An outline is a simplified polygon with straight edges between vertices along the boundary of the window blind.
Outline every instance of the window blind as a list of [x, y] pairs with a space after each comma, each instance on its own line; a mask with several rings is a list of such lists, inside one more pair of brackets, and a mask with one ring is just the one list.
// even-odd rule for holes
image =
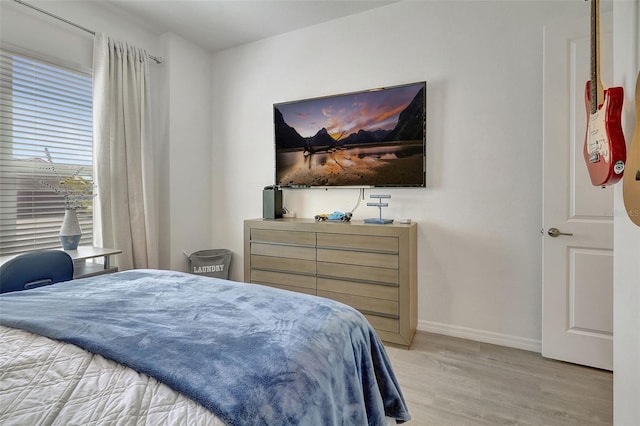
[[[76, 176], [93, 183], [92, 86], [91, 75], [0, 48], [0, 255], [14, 254], [35, 249], [60, 248], [59, 233], [65, 210], [65, 199], [63, 194], [52, 191], [51, 186], [58, 186], [64, 179]], [[80, 244], [91, 244], [93, 228], [92, 199], [77, 212], [83, 234]], [[53, 163], [48, 163], [45, 148], [49, 151]]]

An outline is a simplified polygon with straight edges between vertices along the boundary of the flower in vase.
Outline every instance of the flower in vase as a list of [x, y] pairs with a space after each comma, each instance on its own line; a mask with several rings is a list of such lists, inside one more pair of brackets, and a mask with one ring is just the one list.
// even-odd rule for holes
[[53, 161], [48, 148], [44, 148], [48, 166], [47, 167], [56, 177], [55, 181], [40, 180], [41, 184], [56, 193], [60, 194], [64, 197], [65, 205], [65, 209], [70, 210], [79, 210], [84, 209], [90, 206], [93, 198], [97, 194], [94, 194], [94, 185], [92, 181], [80, 176], [83, 166], [79, 167], [72, 175], [64, 175], [60, 174]]

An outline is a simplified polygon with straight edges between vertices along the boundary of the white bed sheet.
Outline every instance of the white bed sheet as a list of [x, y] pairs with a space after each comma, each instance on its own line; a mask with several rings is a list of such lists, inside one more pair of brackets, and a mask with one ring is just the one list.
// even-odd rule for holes
[[75, 346], [20, 330], [0, 326], [0, 425], [31, 425], [42, 424], [65, 425], [75, 424], [80, 425], [176, 425], [180, 424], [221, 426], [225, 424], [199, 404], [185, 397], [154, 379], [98, 355], [93, 354]]

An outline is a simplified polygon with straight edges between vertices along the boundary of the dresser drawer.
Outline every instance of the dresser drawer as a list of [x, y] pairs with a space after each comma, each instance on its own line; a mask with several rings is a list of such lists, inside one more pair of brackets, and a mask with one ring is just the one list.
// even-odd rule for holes
[[251, 270], [256, 269], [260, 269], [274, 271], [293, 272], [295, 273], [312, 275], [316, 273], [316, 261], [312, 260], [293, 259], [256, 255], [251, 255]]
[[341, 293], [390, 300], [395, 301], [399, 301], [399, 288], [395, 286], [379, 285], [368, 283], [356, 282], [325, 278], [317, 278], [317, 289], [320, 291], [325, 291]]
[[257, 255], [286, 258], [309, 260], [315, 261], [316, 257], [316, 249], [312, 247], [306, 247], [282, 245], [278, 245], [263, 243], [257, 243], [251, 242], [251, 255]]
[[316, 233], [312, 232], [296, 231], [284, 231], [265, 229], [251, 229], [250, 236], [251, 241], [274, 243], [289, 244], [315, 246], [316, 244]]
[[376, 330], [380, 330], [389, 332], [394, 333], [399, 333], [399, 320], [391, 318], [367, 314], [363, 314], [369, 322]]
[[317, 248], [317, 261], [339, 263], [364, 266], [371, 266], [385, 268], [398, 269], [398, 254], [392, 254], [374, 253], [366, 252], [330, 249]]
[[317, 233], [317, 247], [324, 247], [356, 249], [367, 251], [377, 251], [398, 253], [399, 249], [398, 237], [395, 237], [345, 234], [322, 233]]
[[311, 295], [315, 295], [315, 290], [298, 287], [284, 285], [274, 284], [269, 284], [255, 283], [258, 285], [265, 285], [267, 286], [295, 292], [307, 294]]
[[295, 287], [300, 287], [313, 290], [313, 294], [315, 294], [316, 284], [316, 280], [315, 276], [294, 274], [261, 270], [251, 270], [251, 283], [262, 283], [272, 285], [274, 284], [279, 285], [283, 285]]
[[380, 268], [376, 267], [366, 266], [349, 265], [336, 263], [321, 262], [317, 262], [317, 273], [319, 277], [344, 279], [349, 280], [355, 280], [365, 282], [373, 282], [394, 285], [398, 285], [399, 281], [399, 274], [397, 269]]
[[358, 296], [348, 294], [331, 292], [318, 290], [316, 295], [344, 303], [360, 311], [370, 314], [379, 314], [397, 319], [399, 313], [398, 302], [368, 297]]

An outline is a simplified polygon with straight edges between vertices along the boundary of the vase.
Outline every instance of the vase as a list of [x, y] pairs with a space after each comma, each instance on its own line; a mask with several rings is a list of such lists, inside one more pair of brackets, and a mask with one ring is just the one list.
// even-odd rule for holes
[[59, 234], [61, 243], [64, 250], [73, 250], [77, 249], [82, 234], [77, 215], [77, 211], [72, 209], [66, 209], [63, 223]]

